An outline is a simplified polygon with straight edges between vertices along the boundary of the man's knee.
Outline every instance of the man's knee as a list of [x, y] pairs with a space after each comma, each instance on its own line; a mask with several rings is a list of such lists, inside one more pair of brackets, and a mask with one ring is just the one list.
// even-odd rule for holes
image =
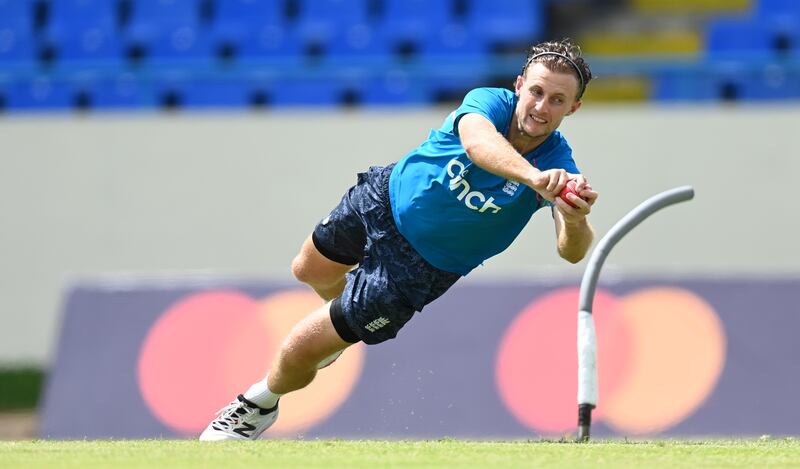
[[293, 260], [291, 266], [291, 270], [294, 277], [299, 281], [307, 284], [311, 284], [318, 280], [314, 274], [313, 268], [309, 264], [306, 257], [303, 253], [299, 253]]
[[351, 267], [346, 265], [337, 263], [327, 259], [321, 254], [307, 244], [293, 260], [291, 266], [292, 273], [297, 280], [303, 283], [309, 284], [313, 287], [326, 288], [334, 286], [341, 282], [347, 272]]

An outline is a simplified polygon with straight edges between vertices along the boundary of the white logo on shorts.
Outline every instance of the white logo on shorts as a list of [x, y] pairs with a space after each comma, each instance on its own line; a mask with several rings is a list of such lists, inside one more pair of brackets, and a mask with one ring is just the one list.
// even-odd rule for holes
[[326, 216], [321, 222], [321, 223], [323, 226], [328, 224], [330, 220], [330, 216]]
[[389, 324], [391, 322], [387, 318], [383, 317], [379, 317], [366, 325], [365, 327], [369, 332], [374, 332], [383, 327]]

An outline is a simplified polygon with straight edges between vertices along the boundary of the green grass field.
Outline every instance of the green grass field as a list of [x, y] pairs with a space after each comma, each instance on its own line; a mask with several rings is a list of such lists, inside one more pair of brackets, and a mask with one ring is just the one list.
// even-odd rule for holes
[[137, 467], [160, 468], [232, 467], [317, 468], [489, 468], [496, 469], [552, 467], [635, 467], [643, 468], [686, 467], [800, 468], [800, 438], [762, 438], [754, 440], [683, 441], [606, 441], [581, 444], [539, 441], [489, 442], [453, 440], [421, 441], [354, 441], [334, 440], [292, 441], [280, 440], [248, 442], [202, 443], [195, 441], [155, 440], [123, 441], [34, 441], [0, 442], [0, 468], [54, 467], [59, 468], [118, 468]]

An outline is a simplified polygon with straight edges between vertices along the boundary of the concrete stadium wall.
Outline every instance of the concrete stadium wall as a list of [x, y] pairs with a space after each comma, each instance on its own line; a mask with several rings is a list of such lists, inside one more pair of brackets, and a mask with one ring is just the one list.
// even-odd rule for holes
[[[152, 115], [103, 115], [84, 117], [7, 117], [0, 120], [0, 362], [49, 363], [59, 320], [60, 294], [75, 279], [109, 274], [158, 276], [215, 274], [290, 280], [289, 263], [303, 240], [366, 166], [394, 162], [425, 138], [430, 127], [437, 127], [450, 109], [338, 112], [312, 109], [264, 114]], [[800, 219], [793, 208], [796, 195], [793, 178], [800, 173], [799, 107], [600, 107], [587, 106], [561, 125], [581, 168], [601, 195], [591, 219], [601, 236], [630, 209], [653, 193], [688, 183], [696, 188], [696, 201], [669, 209], [640, 227], [609, 257], [605, 279], [651, 273], [681, 277], [798, 275], [800, 265], [795, 246]], [[509, 278], [579, 278], [586, 262], [570, 267], [555, 254], [553, 228], [547, 216], [539, 214], [512, 248], [478, 268], [471, 278], [498, 281]]]

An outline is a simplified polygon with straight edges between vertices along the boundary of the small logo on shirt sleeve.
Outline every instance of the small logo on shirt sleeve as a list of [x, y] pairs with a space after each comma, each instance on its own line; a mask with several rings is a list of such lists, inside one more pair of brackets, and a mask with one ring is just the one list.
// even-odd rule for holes
[[505, 193], [510, 196], [514, 196], [516, 192], [519, 187], [519, 182], [514, 181], [510, 180], [507, 180], [502, 190]]

